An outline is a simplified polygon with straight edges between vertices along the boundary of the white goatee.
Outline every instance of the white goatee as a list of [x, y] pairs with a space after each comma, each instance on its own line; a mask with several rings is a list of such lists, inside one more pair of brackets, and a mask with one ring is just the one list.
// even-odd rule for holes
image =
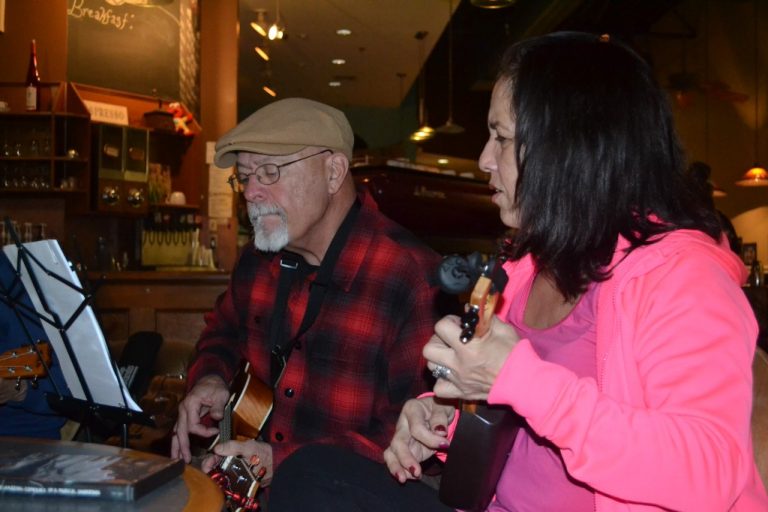
[[[268, 205], [264, 204], [258, 205], [249, 203], [247, 204], [249, 218], [254, 230], [254, 246], [259, 250], [269, 252], [277, 252], [284, 248], [289, 242], [289, 238], [287, 222], [287, 217], [284, 210], [276, 205]], [[277, 215], [280, 221], [279, 225], [270, 231], [268, 231], [264, 224], [264, 217], [268, 215]]]

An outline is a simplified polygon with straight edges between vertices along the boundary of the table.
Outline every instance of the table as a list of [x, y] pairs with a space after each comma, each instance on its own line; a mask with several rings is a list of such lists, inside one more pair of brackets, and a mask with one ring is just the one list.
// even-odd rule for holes
[[[4, 495], [0, 497], [0, 508], [4, 511], [45, 512], [49, 511], [62, 512], [98, 512], [106, 510], [113, 512], [212, 512], [224, 510], [224, 497], [221, 490], [205, 473], [190, 465], [186, 465], [181, 478], [177, 477], [154, 490], [135, 501], [127, 502], [100, 499], [57, 497], [37, 497]], [[120, 448], [107, 445], [98, 445], [100, 451], [108, 450], [118, 454]], [[71, 445], [76, 443], [58, 442]]]

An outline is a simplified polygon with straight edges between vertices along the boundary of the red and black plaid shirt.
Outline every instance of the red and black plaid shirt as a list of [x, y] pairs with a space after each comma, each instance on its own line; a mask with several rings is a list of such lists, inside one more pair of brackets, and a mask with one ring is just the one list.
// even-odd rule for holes
[[[317, 319], [296, 344], [275, 394], [275, 405], [271, 416], [268, 440], [273, 446], [274, 467], [299, 446], [309, 443], [330, 443], [347, 447], [374, 460], [382, 460], [381, 453], [390, 441], [402, 404], [427, 389], [429, 384], [421, 349], [433, 333], [434, 324], [439, 317], [438, 292], [435, 275], [441, 258], [405, 230], [381, 214], [370, 196], [365, 192], [361, 210], [336, 265]], [[229, 383], [243, 356], [251, 363], [256, 374], [265, 382], [270, 382], [270, 351], [268, 337], [279, 274], [279, 256], [260, 252], [250, 246], [243, 251], [233, 272], [228, 290], [219, 297], [213, 311], [206, 315], [206, 326], [197, 345], [198, 354], [189, 371], [190, 386], [206, 374], [219, 374]], [[316, 277], [313, 273], [295, 282], [288, 298], [286, 340], [294, 337], [304, 315], [309, 295], [309, 283]]]

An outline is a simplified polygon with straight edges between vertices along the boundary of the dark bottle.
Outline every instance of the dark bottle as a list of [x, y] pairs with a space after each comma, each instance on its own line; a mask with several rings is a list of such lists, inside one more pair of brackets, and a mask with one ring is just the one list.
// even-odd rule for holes
[[40, 78], [38, 70], [36, 52], [36, 42], [33, 38], [31, 42], [29, 64], [25, 83], [26, 87], [26, 111], [35, 111], [39, 110], [40, 104]]

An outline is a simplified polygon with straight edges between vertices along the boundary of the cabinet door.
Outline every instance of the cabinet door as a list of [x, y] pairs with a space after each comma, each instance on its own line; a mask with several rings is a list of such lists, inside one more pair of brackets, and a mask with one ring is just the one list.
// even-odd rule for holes
[[124, 154], [123, 127], [115, 125], [102, 124], [94, 125], [94, 143], [96, 148], [95, 155], [99, 178], [116, 179], [121, 179], [122, 177]]
[[139, 128], [125, 128], [125, 143], [124, 178], [126, 181], [147, 182], [148, 158], [148, 130]]
[[53, 152], [50, 157], [53, 162], [53, 186], [63, 191], [76, 192], [87, 192], [89, 188], [90, 128], [89, 119], [85, 116], [68, 114], [55, 114], [53, 118], [54, 122], [53, 141], [52, 148]]

